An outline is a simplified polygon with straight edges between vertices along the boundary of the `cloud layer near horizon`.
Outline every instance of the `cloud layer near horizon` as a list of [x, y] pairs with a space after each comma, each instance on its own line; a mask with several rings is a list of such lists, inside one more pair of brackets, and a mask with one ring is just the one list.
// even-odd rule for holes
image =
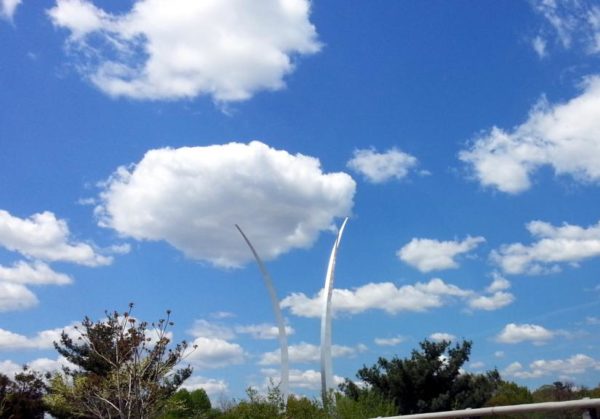
[[307, 248], [317, 239], [319, 232], [332, 228], [336, 217], [350, 215], [356, 183], [345, 173], [323, 173], [318, 159], [300, 154], [293, 155], [256, 141], [248, 144], [233, 143], [203, 147], [170, 148], [150, 150], [139, 163], [129, 168], [120, 167], [106, 183], [101, 195], [102, 202], [96, 209], [102, 225], [139, 240], [165, 240], [191, 258], [206, 261], [221, 267], [237, 267], [251, 260], [251, 254], [234, 226], [239, 223], [263, 259], [269, 260], [296, 248]]

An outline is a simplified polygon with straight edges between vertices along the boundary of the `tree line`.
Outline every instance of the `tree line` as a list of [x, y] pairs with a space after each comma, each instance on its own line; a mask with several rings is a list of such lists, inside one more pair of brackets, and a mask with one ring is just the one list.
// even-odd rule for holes
[[[600, 386], [590, 389], [563, 382], [557, 382], [542, 386], [534, 391], [502, 378], [496, 369], [482, 373], [466, 373], [462, 368], [469, 359], [473, 342], [463, 341], [459, 343], [422, 341], [408, 358], [379, 358], [375, 365], [362, 367], [356, 374], [357, 381], [348, 378], [325, 401], [292, 395], [285, 401], [276, 385], [271, 385], [265, 395], [250, 387], [244, 400], [221, 400], [220, 406], [214, 407], [203, 388], [190, 391], [181, 387], [193, 372], [190, 366], [179, 367], [188, 352], [195, 349], [184, 341], [174, 345], [170, 342], [168, 330], [173, 325], [169, 310], [164, 318], [152, 323], [141, 321], [132, 316], [132, 303], [126, 312], [107, 312], [105, 319], [96, 322], [86, 316], [78, 328], [79, 336], [75, 337], [63, 332], [59, 341], [54, 343], [57, 352], [74, 366], [52, 374], [43, 374], [25, 367], [12, 378], [0, 373], [0, 419], [42, 419], [46, 413], [58, 419], [92, 418], [223, 419], [327, 419], [331, 418], [354, 419], [550, 401], [560, 401], [600, 397]], [[540, 415], [528, 414], [528, 418], [553, 418], [560, 419], [581, 418], [581, 412], [565, 411]]]

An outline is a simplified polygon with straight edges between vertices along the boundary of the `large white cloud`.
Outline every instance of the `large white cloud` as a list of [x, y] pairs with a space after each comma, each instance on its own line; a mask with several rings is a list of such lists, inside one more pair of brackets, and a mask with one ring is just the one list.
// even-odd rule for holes
[[257, 3], [243, 0], [136, 0], [128, 13], [113, 14], [97, 7], [90, 0], [58, 0], [48, 13], [54, 25], [69, 30], [68, 48], [76, 57], [77, 63], [83, 74], [102, 90], [112, 96], [123, 96], [138, 99], [170, 99], [189, 98], [206, 93], [219, 102], [246, 100], [259, 90], [278, 90], [285, 86], [283, 78], [295, 69], [294, 57], [318, 52], [320, 48], [315, 27], [309, 22], [310, 0], [263, 0]]
[[496, 127], [473, 141], [468, 148], [460, 152], [459, 156], [461, 160], [469, 165], [475, 177], [484, 186], [496, 188], [501, 191], [514, 194], [522, 192], [531, 187], [531, 175], [542, 166], [551, 166], [557, 175], [569, 175], [579, 181], [597, 184], [600, 180], [600, 126], [600, 76], [593, 76], [585, 80], [582, 94], [564, 103], [552, 104], [543, 99], [531, 110], [528, 119], [522, 124], [509, 131]]
[[[289, 359], [290, 363], [312, 363], [320, 361], [320, 346], [315, 345], [304, 342], [294, 345], [290, 345], [288, 348]], [[367, 350], [366, 346], [360, 343], [359, 345], [352, 347], [340, 345], [332, 345], [332, 357], [352, 357]], [[277, 350], [265, 353], [261, 357], [259, 361], [259, 365], [272, 365], [279, 364], [281, 360], [281, 353], [278, 348]]]
[[242, 347], [236, 343], [232, 343], [222, 339], [214, 338], [198, 337], [191, 344], [197, 347], [190, 350], [186, 360], [194, 366], [203, 369], [219, 368], [239, 364], [244, 362], [246, 355]]
[[[343, 289], [334, 289], [332, 299], [332, 311], [337, 314], [344, 313], [357, 314], [369, 310], [376, 309], [383, 310], [392, 315], [402, 311], [421, 311], [442, 306], [453, 297], [466, 298], [473, 295], [473, 291], [465, 290], [436, 278], [426, 283], [417, 283], [413, 285], [405, 285], [398, 287], [394, 284], [389, 282], [379, 283], [369, 283], [353, 290]], [[322, 289], [318, 294], [311, 298], [302, 293], [294, 293], [281, 300], [281, 307], [290, 309], [293, 314], [303, 317], [320, 317], [322, 309]]]
[[11, 19], [12, 19], [17, 7], [21, 4], [21, 0], [0, 0], [0, 18]]
[[24, 284], [34, 284], [38, 285], [49, 284], [62, 285], [69, 284], [73, 281], [68, 275], [56, 272], [43, 262], [37, 261], [30, 263], [23, 261], [18, 261], [10, 267], [5, 267], [0, 264], [0, 281]]
[[[226, 340], [230, 340], [235, 338], [237, 334], [246, 334], [255, 339], [265, 340], [278, 339], [278, 328], [271, 324], [266, 323], [256, 324], [230, 326], [219, 323], [212, 322], [202, 319], [197, 319], [191, 329], [187, 330], [189, 334], [196, 337], [216, 338]], [[286, 334], [289, 336], [296, 332], [291, 326], [285, 326]]]
[[0, 312], [25, 309], [30, 308], [38, 304], [38, 299], [30, 290], [21, 284], [17, 284], [4, 282], [0, 282]]
[[226, 267], [238, 266], [253, 259], [251, 253], [233, 225], [240, 224], [263, 259], [272, 259], [295, 248], [307, 248], [315, 241], [320, 231], [330, 229], [336, 217], [348, 215], [352, 208], [355, 183], [346, 173], [322, 173], [318, 159], [299, 154], [293, 155], [255, 141], [248, 144], [233, 143], [203, 147], [150, 150], [139, 163], [129, 168], [120, 167], [108, 181], [101, 195], [102, 203], [97, 209], [101, 225], [112, 228], [125, 235], [141, 240], [165, 240], [192, 258], [208, 261], [216, 265]]
[[72, 324], [63, 328], [49, 329], [38, 332], [35, 336], [29, 337], [0, 328], [0, 350], [12, 350], [10, 351], [25, 349], [49, 349], [53, 348], [53, 343], [60, 341], [61, 334], [63, 331], [69, 335], [75, 337], [80, 335], [75, 328], [76, 324]]
[[566, 223], [558, 227], [545, 222], [535, 220], [527, 224], [526, 228], [537, 241], [530, 245], [519, 243], [504, 245], [491, 253], [491, 258], [501, 267], [504, 272], [511, 274], [519, 274], [523, 273], [536, 274], [559, 270], [558, 263], [568, 263], [575, 264], [585, 259], [600, 256], [600, 222], [586, 228]]
[[28, 257], [49, 261], [64, 261], [89, 266], [109, 265], [112, 261], [111, 257], [99, 254], [90, 244], [73, 241], [66, 221], [59, 219], [51, 212], [46, 211], [41, 213], [37, 213], [25, 219], [14, 216], [4, 210], [0, 210], [0, 245], [12, 251], [18, 252]]
[[[396, 314], [403, 311], [422, 312], [431, 309], [441, 307], [457, 300], [466, 304], [468, 311], [479, 310], [485, 310], [489, 311], [501, 308], [513, 302], [515, 297], [511, 294], [503, 291], [489, 292], [491, 286], [482, 292], [477, 292], [446, 283], [437, 277], [425, 283], [418, 282], [413, 285], [404, 285], [399, 287], [390, 282], [376, 283], [369, 283], [354, 289], [334, 289], [332, 297], [332, 308], [334, 315], [345, 314], [357, 314], [370, 310], [382, 310], [390, 314]], [[320, 317], [322, 312], [322, 290], [312, 298], [302, 293], [293, 293], [281, 300], [281, 307], [289, 309], [294, 315], [302, 317]]]
[[363, 175], [369, 181], [373, 183], [381, 183], [393, 179], [401, 179], [408, 175], [409, 171], [415, 167], [418, 162], [415, 157], [394, 148], [380, 154], [373, 149], [359, 149], [354, 151], [354, 157], [346, 163], [348, 167]]
[[497, 341], [502, 343], [513, 344], [529, 341], [535, 344], [542, 344], [554, 338], [557, 333], [535, 324], [522, 324], [508, 323], [503, 329], [496, 338]]
[[454, 258], [460, 255], [469, 252], [485, 241], [484, 237], [474, 237], [468, 236], [464, 241], [440, 241], [432, 239], [418, 238], [414, 238], [407, 244], [397, 251], [397, 255], [401, 260], [410, 265], [415, 267], [422, 272], [429, 272], [435, 270], [458, 268], [458, 264]]
[[577, 354], [565, 359], [543, 360], [537, 360], [529, 364], [529, 368], [527, 371], [520, 362], [512, 362], [502, 373], [505, 375], [523, 379], [537, 378], [550, 375], [563, 379], [569, 379], [574, 375], [578, 375], [593, 370], [600, 371], [600, 361], [584, 354]]

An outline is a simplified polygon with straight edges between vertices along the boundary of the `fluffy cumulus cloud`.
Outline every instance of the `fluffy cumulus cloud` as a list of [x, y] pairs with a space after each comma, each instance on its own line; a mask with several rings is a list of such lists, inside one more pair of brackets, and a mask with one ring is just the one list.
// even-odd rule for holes
[[562, 379], [571, 379], [573, 375], [578, 375], [590, 371], [600, 371], [600, 361], [584, 354], [577, 354], [566, 359], [544, 360], [537, 360], [529, 364], [529, 369], [524, 368], [522, 364], [518, 362], [513, 362], [503, 370], [503, 375], [511, 376], [516, 378], [525, 379], [537, 378], [551, 375], [558, 376]]
[[585, 259], [600, 256], [600, 222], [588, 227], [583, 227], [566, 223], [558, 227], [542, 221], [533, 221], [525, 225], [527, 229], [537, 241], [530, 245], [519, 243], [504, 245], [491, 253], [491, 257], [502, 269], [507, 274], [519, 274], [523, 273], [536, 274], [557, 271], [560, 263], [569, 263], [573, 265]]
[[[296, 345], [291, 345], [288, 347], [289, 363], [312, 363], [320, 361], [320, 346], [302, 342]], [[332, 346], [332, 357], [352, 357], [367, 350], [367, 346], [360, 344], [354, 347], [335, 345]], [[263, 354], [259, 362], [260, 365], [272, 365], [279, 364], [281, 353], [279, 349], [274, 351]]]
[[347, 167], [363, 175], [369, 182], [376, 183], [381, 183], [393, 179], [401, 179], [407, 176], [410, 170], [414, 168], [418, 162], [415, 157], [394, 148], [380, 154], [373, 149], [359, 149], [354, 151], [354, 157], [347, 162]]
[[46, 264], [39, 261], [35, 261], [31, 263], [23, 261], [18, 261], [10, 267], [5, 267], [0, 264], [0, 281], [3, 281], [22, 284], [29, 284], [40, 285], [47, 284], [62, 285], [69, 284], [73, 281], [69, 276], [61, 273], [58, 273], [53, 270]]
[[[202, 319], [198, 319], [188, 331], [189, 334], [195, 337], [215, 338], [229, 340], [236, 338], [238, 334], [244, 334], [249, 335], [255, 339], [263, 340], [278, 339], [278, 328], [271, 324], [264, 323], [258, 324], [240, 325], [230, 326], [219, 323], [212, 322]], [[285, 326], [286, 334], [289, 336], [296, 332], [291, 326]]]
[[315, 241], [320, 231], [331, 229], [336, 217], [348, 215], [351, 211], [356, 183], [345, 173], [323, 173], [318, 159], [271, 148], [262, 143], [255, 141], [248, 144], [233, 143], [203, 147], [168, 148], [149, 151], [139, 163], [129, 168], [120, 167], [107, 182], [101, 196], [102, 203], [97, 208], [101, 225], [115, 229], [120, 233], [141, 240], [165, 240], [191, 258], [208, 261], [217, 266], [228, 267], [240, 266], [252, 259], [252, 255], [234, 227], [235, 223], [241, 226], [263, 259], [272, 259], [295, 248], [307, 248]]
[[22, 0], [0, 0], [0, 18], [11, 19], [12, 19], [13, 16], [17, 8], [20, 4]]
[[524, 342], [532, 342], [535, 344], [543, 344], [554, 338], [557, 334], [556, 332], [547, 329], [541, 326], [533, 324], [519, 324], [511, 323], [506, 325], [496, 338], [497, 341], [502, 343], [513, 344]]
[[117, 15], [102, 9], [89, 0], [57, 0], [55, 6], [49, 10], [48, 14], [54, 25], [70, 32], [67, 45], [83, 75], [101, 90], [112, 96], [121, 96], [139, 99], [175, 99], [209, 95], [219, 102], [246, 100], [259, 90], [279, 90], [285, 86], [284, 77], [294, 70], [296, 57], [317, 53], [320, 48], [315, 27], [310, 21], [310, 0], [266, 0], [258, 3], [241, 0], [136, 0], [129, 11]]
[[30, 308], [38, 304], [38, 299], [29, 289], [22, 285], [0, 281], [0, 312], [18, 310]]
[[600, 107], [600, 76], [594, 76], [587, 79], [580, 95], [564, 103], [552, 104], [543, 99], [531, 110], [528, 118], [524, 123], [509, 131], [496, 127], [473, 141], [468, 148], [460, 152], [459, 156], [472, 170], [473, 175], [483, 186], [495, 188], [503, 192], [514, 194], [522, 192], [530, 188], [532, 183], [531, 176], [539, 167], [550, 166], [557, 175], [571, 175], [575, 180], [587, 183], [598, 183], [600, 179], [600, 167], [597, 163], [600, 159], [600, 119], [597, 114]]
[[22, 254], [30, 258], [52, 261], [58, 261], [69, 262], [89, 266], [95, 266], [106, 265], [112, 263], [112, 258], [100, 254], [89, 244], [72, 240], [68, 226], [65, 220], [58, 219], [53, 213], [47, 211], [35, 214], [28, 218], [19, 218], [4, 210], [0, 210], [0, 245], [8, 249]]
[[63, 331], [69, 335], [75, 337], [79, 335], [76, 329], [77, 324], [72, 324], [62, 328], [51, 329], [38, 332], [34, 337], [29, 337], [0, 328], [0, 350], [10, 350], [12, 351], [26, 349], [49, 349], [53, 348], [53, 343], [59, 341]]
[[[391, 314], [395, 314], [404, 311], [422, 311], [443, 306], [454, 298], [461, 298], [466, 299], [472, 296], [473, 292], [469, 290], [465, 290], [437, 278], [425, 283], [418, 282], [413, 285], [405, 285], [398, 287], [394, 284], [389, 282], [379, 283], [369, 283], [353, 290], [343, 289], [334, 289], [332, 299], [333, 314], [340, 314], [344, 313], [357, 314], [368, 310], [379, 309]], [[302, 293], [293, 293], [282, 300], [281, 307], [290, 309], [293, 314], [303, 317], [320, 317], [322, 308], [322, 289], [318, 294], [311, 298]]]
[[[546, 25], [535, 39], [542, 40], [546, 45], [546, 39], [555, 38], [563, 48], [568, 49], [574, 47], [579, 47], [589, 54], [600, 54], [600, 6], [594, 0], [537, 0], [532, 3], [536, 12], [544, 18]], [[534, 43], [534, 49], [539, 53]]]
[[440, 241], [432, 239], [418, 238], [414, 238], [407, 244], [397, 251], [397, 255], [401, 260], [423, 272], [427, 272], [445, 269], [458, 268], [459, 266], [455, 259], [458, 256], [469, 252], [485, 241], [484, 237], [473, 237], [469, 236], [462, 241]]
[[243, 363], [246, 357], [246, 355], [242, 347], [238, 344], [229, 342], [223, 339], [216, 338], [198, 337], [192, 343], [195, 348], [190, 349], [186, 359], [189, 363], [198, 368], [202, 369], [219, 368]]

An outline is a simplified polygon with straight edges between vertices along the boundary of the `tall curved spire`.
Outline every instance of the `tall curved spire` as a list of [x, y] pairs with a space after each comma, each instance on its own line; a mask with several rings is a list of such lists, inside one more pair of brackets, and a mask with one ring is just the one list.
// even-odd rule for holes
[[251, 243], [238, 224], [235, 225], [249, 247], [259, 267], [269, 294], [275, 316], [278, 329], [278, 338], [280, 346], [281, 358], [281, 374], [280, 389], [284, 404], [287, 404], [289, 389], [289, 367], [288, 344], [284, 321], [276, 291], [271, 277], [264, 264]]
[[332, 313], [331, 306], [334, 278], [334, 273], [337, 255], [341, 240], [348, 218], [346, 216], [340, 228], [332, 249], [328, 265], [323, 292], [323, 309], [321, 319], [321, 377], [322, 397], [323, 403], [327, 402], [329, 389], [333, 387], [332, 354], [331, 350], [332, 342], [332, 322], [331, 317]]

